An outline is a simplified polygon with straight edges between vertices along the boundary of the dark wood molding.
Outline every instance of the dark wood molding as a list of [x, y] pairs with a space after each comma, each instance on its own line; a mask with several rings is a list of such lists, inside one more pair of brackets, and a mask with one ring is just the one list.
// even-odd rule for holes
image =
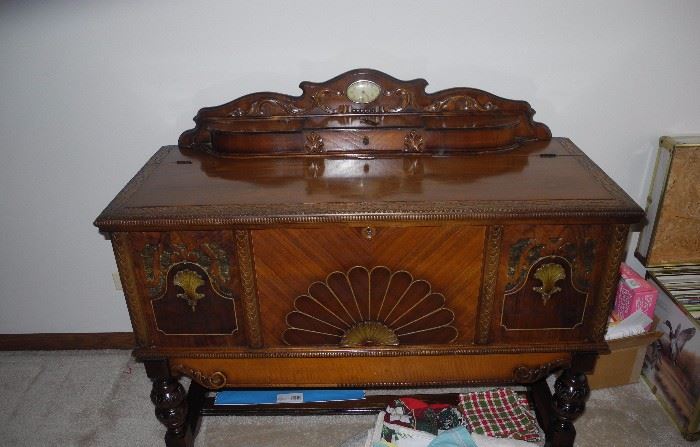
[[105, 333], [42, 333], [20, 334], [0, 334], [0, 351], [41, 350], [80, 350], [103, 349], [133, 349], [136, 345], [133, 333], [129, 332], [109, 332]]

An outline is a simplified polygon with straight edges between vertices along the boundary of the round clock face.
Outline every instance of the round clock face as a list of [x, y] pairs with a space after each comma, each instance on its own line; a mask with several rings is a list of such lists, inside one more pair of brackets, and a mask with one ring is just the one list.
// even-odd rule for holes
[[346, 91], [346, 94], [349, 100], [356, 103], [365, 104], [372, 102], [379, 96], [381, 89], [379, 85], [369, 80], [358, 80], [349, 85]]

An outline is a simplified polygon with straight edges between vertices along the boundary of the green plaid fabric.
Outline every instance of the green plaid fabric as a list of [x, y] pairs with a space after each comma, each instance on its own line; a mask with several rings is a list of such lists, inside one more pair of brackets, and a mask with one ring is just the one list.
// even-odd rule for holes
[[503, 438], [509, 438], [533, 442], [541, 441], [536, 419], [532, 414], [525, 398], [520, 398], [512, 389], [500, 388], [495, 390], [469, 393], [460, 395], [460, 402], [459, 407], [470, 431], [492, 437]]

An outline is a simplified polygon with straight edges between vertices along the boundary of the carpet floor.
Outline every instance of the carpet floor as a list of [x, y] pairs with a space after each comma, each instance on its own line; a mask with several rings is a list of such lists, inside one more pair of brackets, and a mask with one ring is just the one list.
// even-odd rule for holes
[[[0, 446], [81, 446], [163, 446], [164, 428], [156, 421], [149, 398], [150, 383], [141, 364], [135, 362], [127, 351], [60, 351], [56, 352], [0, 352]], [[290, 417], [205, 417], [196, 441], [196, 447], [271, 447], [275, 446], [292, 447], [353, 447], [362, 446], [368, 429], [373, 425], [374, 416], [298, 416]], [[692, 444], [682, 438], [645, 384], [640, 383], [620, 387], [592, 391], [585, 414], [577, 422], [577, 447], [622, 446], [684, 446]]]

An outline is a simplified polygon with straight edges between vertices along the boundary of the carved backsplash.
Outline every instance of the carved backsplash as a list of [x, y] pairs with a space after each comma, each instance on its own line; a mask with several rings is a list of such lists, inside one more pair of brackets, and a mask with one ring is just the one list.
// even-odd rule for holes
[[[260, 152], [291, 153], [311, 153], [341, 151], [398, 151], [417, 152], [421, 145], [411, 143], [406, 150], [404, 142], [411, 131], [411, 142], [425, 140], [425, 152], [465, 150], [483, 151], [516, 147], [523, 140], [548, 140], [552, 136], [546, 125], [532, 121], [534, 111], [527, 102], [505, 99], [481, 90], [470, 88], [453, 88], [428, 94], [425, 89], [428, 84], [424, 79], [402, 81], [376, 70], [357, 68], [323, 83], [301, 82], [301, 96], [264, 92], [247, 95], [219, 106], [202, 108], [195, 118], [196, 127], [183, 133], [179, 140], [180, 147], [198, 149], [225, 155], [247, 154]], [[400, 132], [381, 133], [387, 129]], [[315, 143], [309, 144], [311, 132]]]

